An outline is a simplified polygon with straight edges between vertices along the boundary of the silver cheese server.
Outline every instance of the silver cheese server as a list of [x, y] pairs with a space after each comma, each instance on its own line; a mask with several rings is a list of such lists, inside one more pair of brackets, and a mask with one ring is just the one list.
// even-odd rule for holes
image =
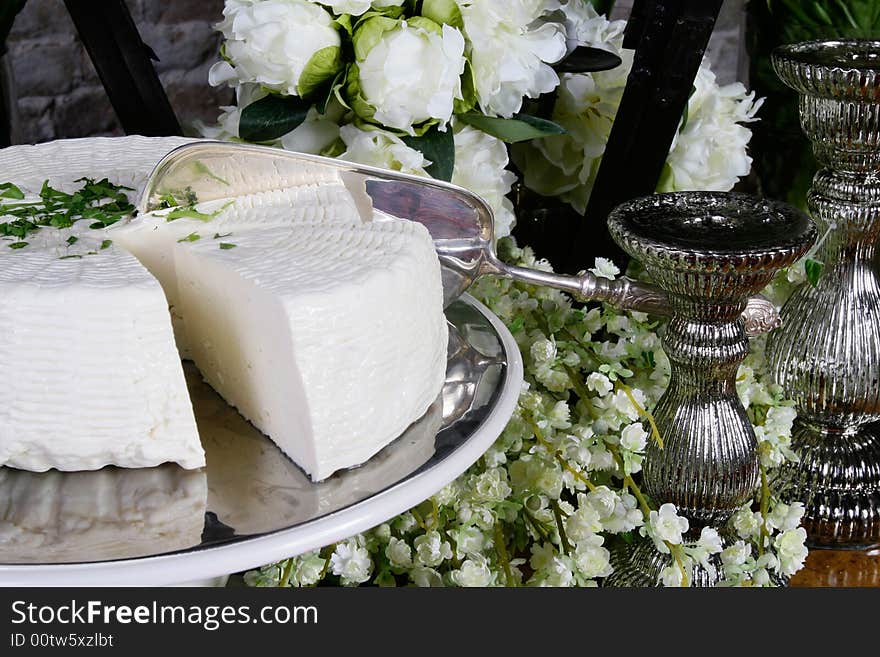
[[[657, 287], [626, 277], [609, 280], [584, 271], [575, 276], [519, 267], [502, 262], [495, 252], [493, 212], [485, 201], [466, 189], [441, 181], [324, 157], [293, 152], [271, 147], [220, 141], [196, 141], [171, 150], [155, 167], [148, 178], [137, 207], [140, 214], [175, 204], [200, 202], [280, 189], [309, 182], [342, 182], [354, 198], [363, 221], [377, 221], [400, 218], [424, 224], [432, 237], [441, 264], [445, 306], [457, 299], [481, 275], [496, 275], [535, 285], [547, 286], [568, 292], [578, 300], [607, 302], [620, 308], [669, 317], [672, 311], [667, 295]], [[769, 300], [759, 296], [750, 298], [743, 315], [747, 335], [756, 336], [778, 327], [781, 321], [775, 307]]]

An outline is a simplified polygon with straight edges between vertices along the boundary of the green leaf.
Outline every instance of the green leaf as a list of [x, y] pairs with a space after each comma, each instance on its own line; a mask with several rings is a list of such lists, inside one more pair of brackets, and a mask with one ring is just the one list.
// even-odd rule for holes
[[823, 264], [810, 258], [807, 258], [804, 263], [807, 279], [812, 286], [816, 288], [823, 269]]
[[0, 183], [0, 198], [6, 198], [19, 200], [24, 198], [24, 193], [15, 185], [9, 182], [4, 183]]
[[346, 68], [338, 73], [326, 89], [326, 94], [315, 105], [316, 110], [319, 114], [324, 115], [333, 97], [338, 95], [339, 90], [344, 86], [346, 78], [347, 70]]
[[222, 250], [227, 250], [231, 249], [236, 248], [237, 244], [221, 242], [218, 247]]
[[458, 4], [453, 0], [423, 0], [421, 15], [440, 25], [447, 24], [460, 29], [464, 29], [464, 21]]
[[453, 173], [455, 160], [455, 152], [454, 137], [450, 127], [445, 131], [440, 131], [438, 126], [434, 125], [420, 136], [406, 136], [401, 139], [410, 147], [422, 153], [432, 164], [426, 168], [427, 173], [437, 180], [451, 181]]
[[205, 222], [212, 220], [235, 201], [231, 200], [212, 213], [204, 213], [199, 211], [193, 206], [179, 207], [164, 215], [167, 223], [181, 218], [187, 218], [196, 219]]
[[69, 236], [66, 241], [69, 247], [70, 246], [74, 244], [79, 240], [76, 236]]
[[8, 245], [10, 249], [14, 249], [15, 250], [20, 249], [26, 247], [30, 243], [23, 241], [17, 241], [19, 242], [15, 242]]
[[306, 64], [300, 76], [297, 86], [300, 96], [308, 97], [322, 87], [325, 83], [334, 78], [342, 67], [341, 47], [337, 46], [328, 46], [315, 52]]
[[566, 130], [561, 126], [551, 121], [523, 114], [517, 114], [509, 119], [487, 116], [477, 112], [469, 112], [457, 116], [460, 120], [508, 143], [514, 143], [554, 135], [566, 134]]
[[375, 109], [364, 97], [360, 86], [359, 75], [359, 68], [357, 64], [352, 64], [349, 68], [345, 89], [346, 105], [350, 107], [358, 117], [370, 122], [374, 117], [375, 113]]
[[80, 259], [84, 256], [77, 254], [73, 254], [69, 255], [66, 255], [58, 258], [59, 260], [74, 259]]
[[178, 243], [187, 242], [194, 242], [200, 240], [200, 235], [194, 232], [181, 239], [177, 240]]
[[214, 240], [227, 237], [231, 235], [233, 233], [229, 233], [223, 234], [215, 233], [213, 237]]
[[401, 23], [397, 20], [380, 15], [359, 22], [354, 32], [352, 39], [356, 61], [363, 61], [369, 53], [382, 39], [385, 33], [399, 28]]
[[469, 112], [475, 107], [477, 100], [476, 87], [473, 70], [470, 62], [466, 59], [464, 70], [461, 79], [461, 87], [462, 99], [454, 98], [454, 113], [458, 115]]
[[351, 15], [347, 14], [342, 14], [341, 16], [337, 17], [334, 21], [338, 28], [345, 32], [350, 36], [353, 30], [352, 19]]
[[281, 137], [299, 126], [305, 119], [311, 103], [299, 97], [282, 97], [274, 95], [269, 95], [250, 104], [242, 110], [239, 123], [239, 136], [246, 141], [258, 142], [271, 141]]
[[584, 46], [579, 46], [567, 56], [551, 66], [559, 73], [580, 73], [604, 71], [616, 68], [622, 63], [621, 58], [615, 54], [603, 49]]
[[100, 246], [100, 250], [104, 250], [108, 248], [112, 245], [112, 240], [108, 239], [106, 239], [102, 241]]

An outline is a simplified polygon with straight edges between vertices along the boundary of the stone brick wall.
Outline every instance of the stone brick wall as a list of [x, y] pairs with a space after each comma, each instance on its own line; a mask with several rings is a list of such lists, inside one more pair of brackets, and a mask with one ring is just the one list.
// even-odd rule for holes
[[[78, 38], [62, 0], [30, 0], [17, 18], [9, 39], [9, 60], [18, 107], [18, 124], [14, 139], [18, 143], [40, 142], [57, 138], [123, 134], [120, 126], [88, 56]], [[214, 89], [207, 84], [207, 69], [217, 59], [220, 39], [211, 26], [221, 18], [223, 0], [125, 0], [144, 40], [160, 58], [156, 67], [180, 123], [186, 131], [194, 120], [214, 121], [219, 106], [232, 102], [232, 92], [228, 88]], [[740, 79], [741, 35], [744, 0], [726, 0], [709, 48], [720, 83], [725, 83]], [[627, 16], [633, 0], [618, 0], [614, 17]]]
[[[707, 49], [707, 55], [712, 62], [713, 69], [720, 84], [726, 84], [737, 81], [748, 82], [745, 78], [747, 69], [744, 58], [745, 54], [743, 38], [746, 0], [724, 0], [718, 19]], [[634, 0], [617, 0], [611, 17], [618, 18], [627, 18]]]
[[[16, 19], [8, 43], [10, 66], [14, 82], [14, 91], [18, 99], [18, 123], [14, 140], [20, 143], [39, 142], [57, 138], [122, 134], [122, 130], [91, 62], [74, 28], [62, 0], [30, 0]], [[218, 57], [220, 35], [210, 27], [221, 18], [223, 0], [126, 0], [143, 39], [161, 59], [155, 65], [178, 119], [185, 130], [197, 119], [212, 121], [216, 118], [219, 105], [231, 103], [233, 94], [228, 88], [214, 89], [207, 84], [207, 70]]]

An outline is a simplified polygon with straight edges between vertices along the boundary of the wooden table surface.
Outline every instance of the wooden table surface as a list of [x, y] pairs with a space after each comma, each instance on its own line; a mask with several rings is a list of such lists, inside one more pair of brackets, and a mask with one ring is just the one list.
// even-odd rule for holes
[[803, 569], [791, 578], [790, 587], [880, 587], [880, 548], [865, 551], [817, 549], [813, 548], [810, 552]]

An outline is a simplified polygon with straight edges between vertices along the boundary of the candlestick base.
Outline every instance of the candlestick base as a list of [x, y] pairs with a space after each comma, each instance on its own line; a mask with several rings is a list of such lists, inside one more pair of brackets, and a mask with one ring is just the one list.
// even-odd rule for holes
[[787, 463], [778, 469], [773, 482], [774, 491], [785, 501], [801, 500], [806, 508], [803, 524], [808, 534], [809, 547], [844, 549], [864, 549], [880, 545], [880, 424], [867, 425], [846, 430], [835, 430], [798, 422], [792, 432], [792, 449], [801, 456], [799, 463]]

